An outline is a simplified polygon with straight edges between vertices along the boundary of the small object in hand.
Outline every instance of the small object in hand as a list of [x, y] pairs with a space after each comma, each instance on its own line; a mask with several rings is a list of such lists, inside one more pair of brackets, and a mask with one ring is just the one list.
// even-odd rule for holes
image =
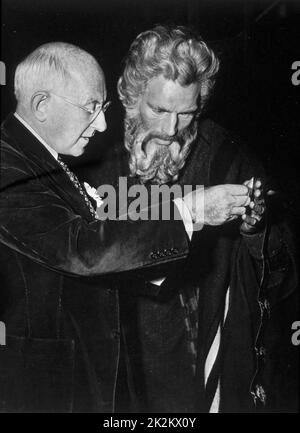
[[250, 187], [250, 191], [249, 196], [251, 201], [254, 201], [255, 197], [254, 192], [255, 192], [255, 188], [254, 187], [256, 182], [256, 178], [252, 177]]
[[248, 184], [250, 202], [246, 209], [246, 213], [241, 217], [244, 221], [242, 225], [242, 231], [247, 232], [253, 232], [261, 229], [264, 225], [264, 221], [265, 203], [264, 198], [262, 192], [262, 183], [260, 179], [252, 177]]
[[250, 181], [250, 185], [247, 187], [250, 189], [249, 193], [250, 203], [247, 207], [246, 212], [247, 214], [251, 214], [253, 208], [253, 204], [251, 207], [251, 203], [255, 203], [256, 198], [255, 193], [255, 186], [257, 179], [258, 178], [252, 177]]

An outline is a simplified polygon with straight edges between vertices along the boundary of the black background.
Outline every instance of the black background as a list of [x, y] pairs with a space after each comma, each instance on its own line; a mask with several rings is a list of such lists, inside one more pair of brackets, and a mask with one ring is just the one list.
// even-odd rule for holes
[[210, 108], [210, 116], [222, 125], [240, 135], [261, 157], [269, 173], [277, 179], [289, 202], [291, 215], [297, 226], [300, 207], [299, 203], [298, 150], [300, 143], [300, 86], [293, 86], [291, 79], [293, 73], [291, 66], [294, 61], [300, 61], [300, 1], [294, 0], [272, 1], [268, 0], [83, 0], [2, 0], [2, 30], [1, 59], [7, 66], [7, 85], [1, 87], [1, 121], [15, 106], [13, 91], [13, 79], [14, 69], [20, 60], [39, 45], [46, 42], [60, 40], [76, 44], [90, 52], [98, 59], [105, 72], [109, 95], [114, 104], [107, 116], [108, 130], [103, 134], [95, 136], [84, 156], [76, 159], [76, 165], [80, 167], [105, 157], [105, 151], [121, 131], [120, 122], [122, 112], [116, 91], [116, 82], [122, 70], [122, 63], [130, 44], [139, 32], [151, 28], [154, 24], [170, 22], [177, 24], [194, 26], [219, 54], [222, 65]]
[[300, 0], [294, 0], [81, 0], [1, 0], [2, 20], [1, 61], [5, 63], [7, 70], [7, 84], [1, 87], [1, 121], [16, 107], [13, 92], [13, 77], [15, 68], [21, 59], [43, 43], [51, 41], [66, 41], [80, 46], [95, 56], [105, 71], [109, 97], [114, 103], [107, 115], [108, 129], [102, 135], [97, 134], [91, 142], [84, 156], [76, 159], [78, 174], [87, 173], [94, 163], [101, 168], [99, 161], [105, 157], [106, 151], [122, 132], [121, 124], [122, 110], [116, 93], [116, 82], [122, 70], [122, 63], [130, 44], [137, 34], [158, 24], [170, 22], [180, 25], [193, 25], [217, 51], [222, 63], [218, 80], [210, 106], [210, 116], [222, 125], [243, 137], [262, 159], [268, 172], [277, 180], [289, 204], [289, 212], [297, 238], [299, 240], [300, 189], [298, 148], [300, 144], [300, 85], [294, 86], [291, 80], [293, 72], [291, 68], [293, 62], [300, 61]]

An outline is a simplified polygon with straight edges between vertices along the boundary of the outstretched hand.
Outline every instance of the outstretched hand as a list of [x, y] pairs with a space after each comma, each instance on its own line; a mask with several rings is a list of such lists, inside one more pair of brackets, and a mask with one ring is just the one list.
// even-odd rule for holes
[[246, 185], [232, 184], [225, 184], [204, 188], [200, 188], [184, 196], [184, 200], [190, 211], [194, 222], [212, 226], [217, 226], [231, 221], [241, 216], [246, 212], [246, 207], [250, 204], [249, 194], [249, 190]]

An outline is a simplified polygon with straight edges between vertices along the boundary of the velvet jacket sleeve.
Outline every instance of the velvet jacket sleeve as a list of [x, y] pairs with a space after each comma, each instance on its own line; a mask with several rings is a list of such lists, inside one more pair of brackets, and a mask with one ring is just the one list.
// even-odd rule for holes
[[182, 222], [178, 220], [168, 221], [132, 221], [128, 220], [120, 221], [97, 221], [86, 218], [72, 208], [55, 189], [51, 188], [48, 177], [37, 176], [35, 167], [29, 159], [8, 143], [2, 141], [1, 147], [0, 210], [0, 241], [14, 250], [52, 269], [78, 275], [90, 275], [104, 274], [141, 268], [181, 258], [187, 254], [188, 246], [188, 240]]

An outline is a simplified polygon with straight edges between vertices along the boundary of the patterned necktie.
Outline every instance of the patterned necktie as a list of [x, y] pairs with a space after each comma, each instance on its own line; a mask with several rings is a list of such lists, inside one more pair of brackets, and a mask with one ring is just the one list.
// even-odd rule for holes
[[77, 177], [59, 157], [58, 157], [57, 161], [68, 176], [72, 183], [76, 188], [84, 199], [85, 203], [89, 209], [91, 214], [95, 219], [99, 219], [99, 218], [90, 200], [89, 199], [87, 194], [79, 181]]

